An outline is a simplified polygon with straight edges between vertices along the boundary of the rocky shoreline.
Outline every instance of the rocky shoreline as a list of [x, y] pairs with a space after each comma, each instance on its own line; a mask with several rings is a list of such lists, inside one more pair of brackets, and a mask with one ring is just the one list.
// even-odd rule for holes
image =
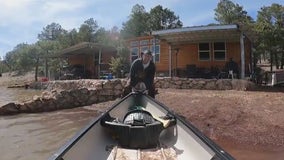
[[[83, 79], [81, 80], [66, 80], [60, 81], [38, 82], [31, 83], [28, 87], [35, 89], [43, 89], [41, 96], [37, 96], [33, 97], [33, 100], [23, 103], [9, 103], [1, 107], [0, 108], [0, 115], [10, 115], [22, 113], [34, 113], [52, 111], [56, 110], [72, 108], [89, 105], [102, 102], [113, 100], [120, 97], [126, 84], [127, 80], [125, 79], [101, 80]], [[176, 78], [172, 78], [167, 77], [163, 78], [155, 78], [155, 85], [157, 88], [188, 89], [225, 90], [247, 90], [255, 88], [254, 84], [248, 81], [242, 80], [238, 80], [222, 79], [218, 80], [210, 79], [198, 79]]]

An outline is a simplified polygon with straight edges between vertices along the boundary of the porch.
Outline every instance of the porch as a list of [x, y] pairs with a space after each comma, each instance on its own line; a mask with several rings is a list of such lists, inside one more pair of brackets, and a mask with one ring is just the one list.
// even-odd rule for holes
[[[234, 77], [243, 79], [248, 76], [253, 72], [252, 55], [252, 43], [254, 36], [247, 30], [237, 25], [217, 25], [213, 26], [207, 26], [189, 27], [156, 31], [152, 32], [153, 39], [158, 39], [161, 41], [160, 58], [160, 62], [155, 63], [158, 69], [168, 76], [172, 77], [203, 78], [225, 78], [234, 76]], [[232, 74], [226, 67], [226, 65], [232, 57], [238, 66], [237, 71]], [[168, 62], [167, 66], [164, 62]]]
[[58, 56], [52, 58], [59, 58], [63, 60], [66, 60], [68, 64], [66, 67], [60, 69], [61, 73], [59, 79], [100, 79], [101, 76], [106, 73], [110, 73], [110, 67], [109, 65], [111, 58], [116, 56], [117, 52], [116, 48], [114, 47], [100, 44], [88, 42], [83, 42], [78, 44], [62, 50], [57, 53]]

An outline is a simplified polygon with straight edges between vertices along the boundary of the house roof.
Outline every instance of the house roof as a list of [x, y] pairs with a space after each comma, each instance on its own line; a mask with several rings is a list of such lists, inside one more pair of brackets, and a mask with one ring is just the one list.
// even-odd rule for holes
[[[162, 40], [166, 40], [168, 42], [172, 44], [193, 43], [199, 42], [220, 41], [236, 41], [236, 42], [240, 40], [241, 31], [242, 31], [238, 25], [232, 24], [234, 25], [224, 25], [204, 26], [200, 26], [188, 27], [173, 29], [162, 30], [154, 31], [153, 30], [152, 35]], [[249, 31], [243, 31], [246, 36], [250, 39], [253, 37], [248, 36]]]
[[99, 53], [100, 49], [102, 49], [102, 52], [116, 52], [116, 48], [111, 46], [104, 45], [96, 43], [87, 42], [83, 42], [78, 44], [77, 44], [73, 46], [66, 48], [58, 52], [56, 55], [59, 55], [56, 57], [62, 57], [60, 58], [68, 57], [74, 55], [87, 55]]

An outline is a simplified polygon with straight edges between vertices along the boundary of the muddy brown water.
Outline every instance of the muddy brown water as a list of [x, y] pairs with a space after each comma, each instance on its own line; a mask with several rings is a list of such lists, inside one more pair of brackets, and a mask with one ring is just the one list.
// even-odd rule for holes
[[[97, 116], [97, 112], [87, 107], [78, 108], [37, 114], [22, 114], [11, 116], [0, 116], [0, 160], [20, 160], [43, 159], [47, 159], [79, 131], [87, 125], [93, 119]], [[227, 142], [216, 142], [234, 157], [241, 160], [282, 160], [284, 156], [284, 149], [281, 151], [269, 151], [249, 149], [245, 149], [240, 146]], [[16, 102], [25, 101], [31, 99], [33, 95], [40, 95], [41, 91], [33, 90], [0, 88], [0, 106], [1, 106], [9, 102]]]

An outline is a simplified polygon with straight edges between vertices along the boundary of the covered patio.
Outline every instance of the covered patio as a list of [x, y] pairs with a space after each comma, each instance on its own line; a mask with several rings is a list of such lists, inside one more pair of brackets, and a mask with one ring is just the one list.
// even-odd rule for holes
[[[217, 65], [221, 66], [222, 65], [224, 66], [227, 61], [232, 57], [236, 60], [239, 66], [240, 73], [240, 78], [245, 78], [245, 76], [251, 73], [253, 69], [252, 58], [252, 43], [255, 37], [252, 32], [247, 29], [241, 27], [237, 25], [233, 24], [234, 25], [219, 25], [191, 27], [187, 27], [175, 29], [161, 30], [152, 32], [152, 36], [157, 39], [164, 41], [168, 44], [168, 71], [170, 76], [176, 76], [179, 68], [186, 59], [191, 59], [200, 66], [204, 66], [206, 68], [213, 67]], [[214, 54], [216, 54], [216, 49], [214, 50], [215, 45], [212, 44], [216, 42], [225, 42], [225, 55], [224, 60], [215, 60]], [[200, 43], [209, 43], [209, 51], [208, 51], [211, 56], [208, 60], [204, 61], [200, 60], [200, 57], [196, 57], [200, 52]]]
[[66, 59], [68, 66], [72, 66], [74, 68], [78, 70], [74, 72], [78, 75], [69, 75], [76, 79], [81, 78], [100, 78], [102, 75], [110, 72], [109, 68], [110, 66], [109, 65], [111, 58], [116, 56], [117, 52], [116, 48], [112, 46], [109, 46], [95, 43], [87, 42], [83, 42], [78, 44], [62, 50], [58, 52], [56, 58]]

